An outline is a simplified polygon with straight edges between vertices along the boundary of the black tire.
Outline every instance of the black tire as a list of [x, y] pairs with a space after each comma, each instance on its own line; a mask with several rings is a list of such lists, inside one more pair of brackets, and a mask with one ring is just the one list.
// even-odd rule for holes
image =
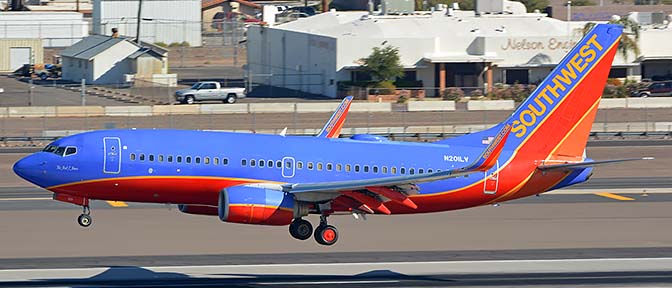
[[185, 104], [193, 104], [195, 103], [195, 99], [194, 96], [190, 95], [186, 95], [188, 96], [185, 96], [184, 101]]
[[312, 225], [309, 221], [301, 219], [295, 219], [289, 226], [289, 231], [291, 236], [296, 239], [301, 240], [306, 240], [310, 238], [313, 234], [313, 229]]
[[317, 243], [322, 244], [320, 245], [330, 246], [336, 243], [339, 237], [338, 234], [338, 230], [334, 226], [328, 225], [321, 225], [315, 230], [314, 237]]
[[224, 103], [229, 104], [233, 104], [237, 102], [237, 96], [234, 94], [228, 94], [225, 100], [224, 99]]
[[39, 78], [42, 80], [46, 80], [48, 79], [48, 75], [45, 73], [43, 72], [39, 74]]
[[640, 93], [638, 96], [642, 98], [645, 98], [649, 96], [649, 94], [647, 93]]
[[78, 218], [77, 220], [79, 225], [83, 227], [88, 227], [91, 225], [92, 221], [91, 217], [89, 215], [85, 214], [81, 214]]

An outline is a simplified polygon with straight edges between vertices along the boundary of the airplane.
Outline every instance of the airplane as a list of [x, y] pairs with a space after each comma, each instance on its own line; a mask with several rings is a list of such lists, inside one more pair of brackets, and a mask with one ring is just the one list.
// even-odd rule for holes
[[[263, 225], [288, 225], [291, 237], [301, 240], [313, 239], [321, 245], [333, 245], [339, 238], [338, 230], [328, 223], [328, 216], [336, 214], [351, 214], [357, 217], [369, 214], [406, 214], [440, 212], [493, 204], [538, 194], [588, 181], [595, 165], [645, 158], [596, 161], [586, 157], [585, 148], [622, 31], [621, 25], [599, 24], [586, 34], [537, 88], [507, 119], [489, 129], [432, 143], [398, 142], [375, 135], [355, 135], [350, 138], [339, 138], [353, 97], [346, 97], [317, 136], [298, 136], [262, 134], [160, 129], [129, 129], [92, 131], [62, 138], [48, 144], [45, 148], [18, 161], [13, 168], [16, 174], [28, 181], [53, 192], [53, 199], [82, 206], [83, 210], [77, 222], [84, 227], [91, 226], [89, 200], [102, 200], [178, 204], [179, 211], [189, 214], [216, 216], [224, 222]], [[310, 214], [321, 215], [319, 224], [314, 230], [311, 223], [302, 218]]]

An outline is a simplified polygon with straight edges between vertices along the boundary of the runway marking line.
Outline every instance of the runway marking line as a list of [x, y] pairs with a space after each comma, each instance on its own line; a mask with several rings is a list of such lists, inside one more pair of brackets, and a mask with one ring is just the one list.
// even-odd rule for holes
[[627, 197], [611, 193], [605, 192], [602, 192], [598, 193], [593, 193], [596, 195], [621, 201], [631, 201], [636, 200], [633, 198]]
[[122, 201], [106, 201], [110, 206], [115, 207], [129, 207], [127, 206], [129, 205]]
[[53, 198], [49, 197], [34, 197], [32, 198], [8, 198], [0, 199], [0, 201], [27, 201], [44, 200], [53, 200]]

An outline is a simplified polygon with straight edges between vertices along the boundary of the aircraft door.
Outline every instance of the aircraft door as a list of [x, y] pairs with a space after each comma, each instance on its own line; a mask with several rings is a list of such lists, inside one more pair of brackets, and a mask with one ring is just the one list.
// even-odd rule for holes
[[290, 178], [294, 177], [295, 171], [295, 159], [292, 157], [284, 157], [282, 160], [282, 176], [285, 178]]
[[103, 172], [105, 173], [116, 174], [120, 173], [121, 165], [121, 151], [120, 138], [116, 137], [103, 137], [104, 147]]
[[499, 162], [497, 159], [496, 165], [492, 168], [489, 170], [484, 172], [484, 193], [487, 194], [496, 194], [498, 190], [499, 178]]

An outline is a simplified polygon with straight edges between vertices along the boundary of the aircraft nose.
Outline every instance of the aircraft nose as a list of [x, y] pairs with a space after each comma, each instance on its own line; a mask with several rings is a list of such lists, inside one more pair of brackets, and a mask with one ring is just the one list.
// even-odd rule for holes
[[33, 182], [35, 177], [39, 175], [41, 167], [47, 163], [40, 159], [37, 155], [33, 154], [25, 157], [21, 159], [14, 164], [13, 169], [14, 173], [22, 178], [27, 180]]

